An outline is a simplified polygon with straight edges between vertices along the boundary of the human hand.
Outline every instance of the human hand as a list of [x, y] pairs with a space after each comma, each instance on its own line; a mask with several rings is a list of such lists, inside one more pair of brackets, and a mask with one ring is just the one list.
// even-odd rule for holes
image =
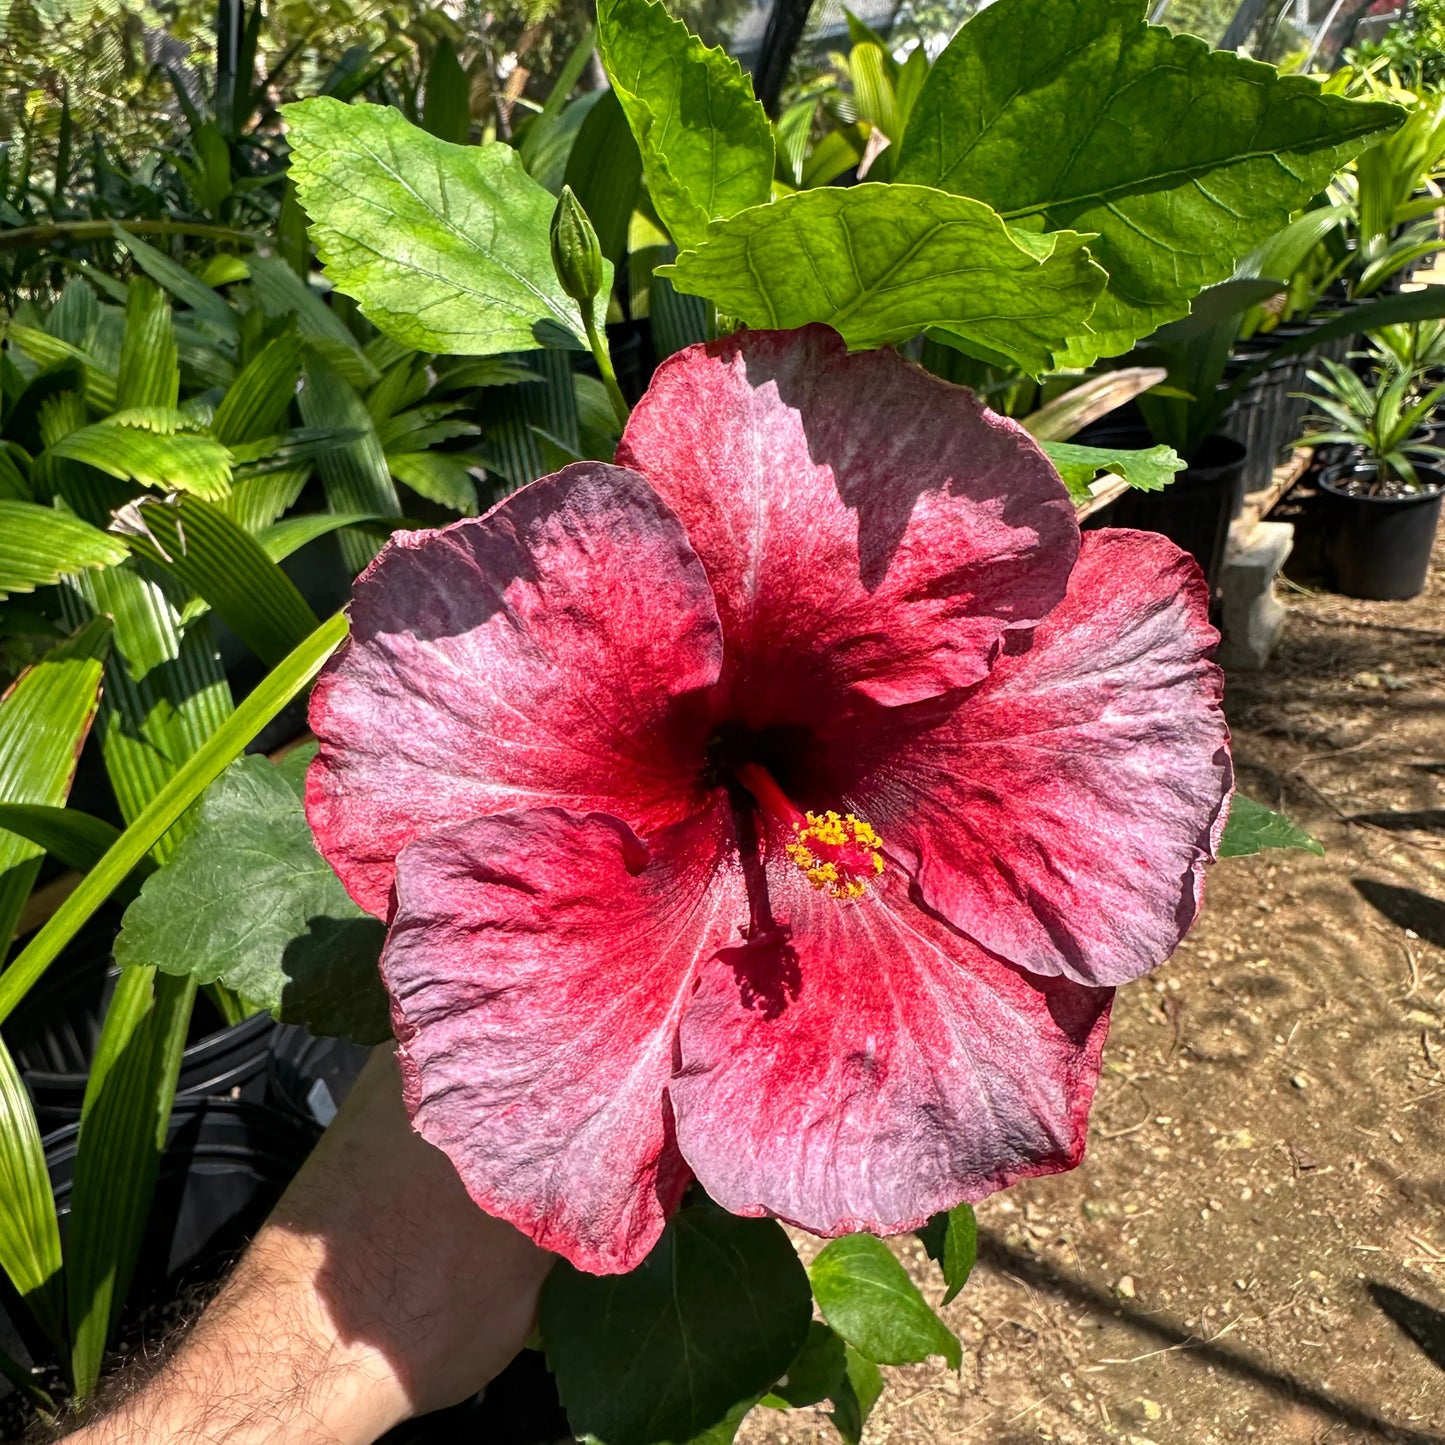
[[140, 1392], [71, 1439], [84, 1445], [132, 1445], [139, 1441], [217, 1442], [233, 1445], [366, 1445], [405, 1418], [456, 1403], [475, 1393], [521, 1349], [534, 1324], [538, 1292], [553, 1259], [510, 1226], [478, 1210], [445, 1157], [411, 1130], [401, 1101], [399, 1074], [390, 1049], [377, 1049], [334, 1121], [223, 1289], [168, 1364]]

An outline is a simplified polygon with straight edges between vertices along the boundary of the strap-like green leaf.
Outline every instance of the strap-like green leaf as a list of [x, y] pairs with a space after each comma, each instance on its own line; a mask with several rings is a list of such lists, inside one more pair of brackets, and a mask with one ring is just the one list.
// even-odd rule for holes
[[[0, 702], [0, 802], [60, 806], [66, 799], [81, 748], [94, 718], [103, 665], [110, 643], [111, 625], [102, 618], [85, 627], [22, 674]], [[7, 946], [38, 871], [43, 850], [22, 837], [0, 833], [0, 950]]]
[[[110, 411], [116, 403], [117, 381], [115, 370], [107, 367], [92, 353], [43, 331], [12, 321], [5, 328], [6, 337], [44, 366], [53, 366], [69, 361], [77, 363], [83, 370], [86, 399], [92, 405], [104, 411]], [[27, 404], [33, 409], [38, 403], [33, 400]], [[26, 404], [23, 397], [17, 408]]]
[[122, 411], [133, 408], [174, 408], [178, 405], [180, 373], [169, 302], [162, 291], [144, 277], [137, 277], [130, 283], [125, 313], [125, 325], [117, 374], [116, 409]]
[[186, 433], [167, 434], [107, 420], [71, 432], [51, 448], [54, 455], [85, 463], [114, 477], [163, 490], [183, 490], [213, 501], [223, 498], [229, 493], [231, 463], [230, 452], [214, 438]]
[[7, 1047], [0, 1040], [0, 1195], [4, 1202], [0, 1210], [0, 1266], [51, 1339], [62, 1345], [65, 1339], [61, 1249], [56, 1210], [37, 1122], [31, 1102]]
[[338, 613], [316, 630], [294, 653], [269, 673], [224, 722], [169, 777], [102, 860], [92, 869], [0, 977], [0, 1023], [5, 1019], [91, 915], [167, 833], [206, 788], [252, 740], [309, 682], [346, 635], [347, 623], [344, 613]]
[[1044, 237], [1011, 230], [988, 205], [921, 187], [866, 185], [801, 192], [710, 226], [706, 242], [661, 271], [678, 289], [708, 297], [719, 309], [755, 327], [790, 328], [821, 320], [837, 329], [854, 348], [902, 342], [933, 326], [1012, 360], [1032, 373], [1054, 368], [1056, 352], [1083, 328], [1107, 277], [1090, 259], [1083, 236], [1063, 231]]
[[[459, 354], [487, 354], [536, 347], [551, 337], [582, 347], [586, 335], [577, 305], [562, 289], [552, 265], [549, 237], [554, 198], [527, 174], [516, 151], [501, 142], [479, 147], [451, 145], [413, 126], [394, 108], [317, 98], [284, 107], [292, 149], [291, 172], [312, 222], [312, 235], [334, 286], [359, 300], [363, 311], [385, 334], [419, 350]], [[602, 296], [611, 292], [611, 267], [606, 265]]]
[[211, 427], [213, 435], [226, 446], [263, 439], [280, 431], [295, 396], [296, 383], [301, 372], [301, 341], [295, 331], [287, 331], [270, 342], [246, 366], [229, 389], [216, 410]]
[[191, 308], [198, 320], [204, 321], [223, 344], [235, 335], [237, 325], [236, 314], [225, 298], [168, 256], [116, 223], [113, 228], [116, 241], [129, 252], [141, 270], [183, 304]]
[[312, 287], [298, 276], [286, 262], [274, 257], [257, 257], [250, 262], [252, 288], [267, 316], [274, 318], [294, 316], [299, 333], [312, 350], [322, 355], [353, 386], [364, 389], [376, 383], [380, 374], [341, 319], [322, 299]]
[[[300, 406], [306, 425], [352, 433], [352, 439], [326, 451], [317, 460], [329, 507], [336, 512], [361, 512], [382, 516], [397, 516], [402, 510], [373, 420], [359, 394], [326, 360], [313, 353], [307, 357]], [[380, 545], [359, 534], [347, 533], [341, 537], [343, 559], [353, 572], [358, 572], [374, 557]]]
[[124, 559], [126, 549], [116, 539], [72, 515], [29, 502], [0, 498], [0, 598], [11, 594], [31, 592], [37, 586], [56, 582], [62, 574], [86, 568], [110, 566]]
[[72, 1342], [71, 1369], [76, 1399], [84, 1399], [97, 1383], [109, 1336], [123, 1303], [138, 1254], [167, 1132], [196, 986], [193, 980], [161, 976], [144, 969], [123, 972], [108, 1009], [87, 1083], [72, 1183], [66, 1278]]
[[477, 515], [478, 505], [475, 484], [465, 463], [456, 457], [437, 451], [389, 453], [387, 459], [392, 475], [422, 497], [467, 516]]
[[[374, 514], [354, 512], [350, 513], [324, 513], [290, 516], [264, 527], [257, 532], [256, 538], [273, 562], [279, 562], [310, 542], [345, 527], [355, 527], [384, 520]], [[394, 526], [410, 525], [400, 518], [392, 520]]]
[[599, 52], [640, 149], [649, 196], [676, 244], [684, 249], [701, 243], [710, 221], [725, 218], [769, 200], [774, 166], [774, 143], [770, 124], [738, 62], [721, 50], [707, 47], [656, 0], [601, 0], [598, 6]]
[[127, 531], [127, 543], [204, 598], [248, 646], [269, 666], [280, 661], [320, 623], [291, 580], [268, 555], [257, 540], [223, 512], [196, 497], [179, 496], [170, 501], [141, 502], [124, 515], [134, 530]]
[[[34, 804], [0, 803], [0, 830], [26, 838], [69, 868], [85, 872], [97, 863], [120, 836], [120, 830], [104, 820], [74, 808]], [[148, 862], [141, 867], [148, 871], [153, 865]]]

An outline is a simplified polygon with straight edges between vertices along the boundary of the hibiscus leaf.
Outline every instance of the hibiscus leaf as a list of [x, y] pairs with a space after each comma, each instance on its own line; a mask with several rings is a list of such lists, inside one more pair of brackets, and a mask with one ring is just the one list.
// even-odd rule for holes
[[[442, 141], [411, 124], [395, 108], [318, 97], [283, 107], [291, 148], [291, 169], [301, 201], [312, 218], [311, 232], [332, 284], [358, 301], [364, 313], [390, 338], [421, 351], [474, 355], [529, 349], [549, 343], [585, 347], [585, 331], [577, 305], [563, 290], [553, 270], [549, 237], [555, 198], [528, 175], [516, 150], [501, 142], [473, 148]], [[601, 297], [611, 293], [611, 265], [605, 264]]]
[[116, 944], [116, 960], [125, 967], [152, 966], [206, 983], [217, 980], [288, 1022], [302, 1023], [316, 1033], [345, 1035], [367, 1044], [389, 1037], [386, 1005], [376, 966], [385, 928], [355, 905], [314, 846], [300, 797], [305, 755], [292, 755], [283, 769], [258, 756], [234, 762], [201, 796], [192, 827], [165, 868], [150, 876], [127, 911]]
[[1229, 816], [1218, 850], [1219, 858], [1253, 855], [1266, 848], [1292, 848], [1323, 856], [1325, 851], [1321, 843], [1284, 816], [1236, 792], [1233, 798]]
[[774, 144], [771, 126], [738, 62], [721, 49], [708, 47], [654, 0], [602, 0], [598, 7], [599, 52], [641, 153], [647, 189], [659, 216], [680, 248], [699, 244], [710, 222], [769, 201], [774, 167]]
[[861, 1445], [863, 1429], [873, 1407], [883, 1392], [883, 1381], [879, 1367], [848, 1344], [845, 1348], [845, 1376], [836, 1395], [832, 1397], [833, 1408], [829, 1418], [847, 1445]]
[[780, 1409], [807, 1407], [833, 1397], [843, 1388], [847, 1378], [844, 1340], [830, 1327], [819, 1320], [810, 1322], [807, 1338], [797, 1357], [761, 1403], [770, 1408]]
[[917, 1232], [929, 1256], [942, 1270], [946, 1287], [943, 1304], [949, 1305], [962, 1289], [973, 1269], [977, 1254], [977, 1222], [972, 1206], [964, 1202], [951, 1210], [934, 1215], [925, 1227]]
[[1063, 231], [1044, 237], [1012, 230], [985, 204], [920, 186], [865, 185], [804, 191], [709, 226], [706, 241], [659, 271], [679, 290], [701, 295], [752, 327], [788, 329], [819, 321], [834, 327], [854, 349], [902, 342], [931, 327], [952, 334], [966, 350], [971, 345], [1009, 358], [1033, 374], [1054, 367], [1054, 353], [1083, 328], [1107, 277], [1091, 260], [1082, 236]]
[[1371, 137], [1399, 123], [1397, 107], [1323, 94], [1319, 84], [1144, 23], [1142, 0], [1000, 0], [968, 21], [935, 63], [912, 109], [894, 179], [933, 186], [988, 202], [1009, 221], [1033, 227], [1098, 233], [1090, 248], [1110, 274], [1110, 285], [1072, 355], [1072, 364], [1126, 351], [1135, 339], [1186, 313], [1191, 295], [1230, 274], [1235, 260], [1283, 227]]
[[1041, 448], [1055, 466], [1075, 502], [1090, 500], [1090, 485], [1100, 473], [1112, 473], [1121, 477], [1133, 488], [1145, 491], [1161, 491], [1186, 464], [1170, 446], [1160, 445], [1142, 450], [1091, 447], [1067, 442], [1040, 442]]
[[749, 1404], [783, 1374], [806, 1340], [811, 1309], [807, 1277], [785, 1233], [775, 1221], [732, 1217], [704, 1196], [695, 1196], [677, 1213], [646, 1260], [628, 1275], [592, 1276], [559, 1260], [543, 1290], [540, 1321], [548, 1359], [574, 1431], [613, 1445], [640, 1445], [689, 1441], [721, 1426], [739, 1405]]
[[961, 1366], [961, 1347], [957, 1338], [932, 1311], [888, 1246], [871, 1234], [853, 1234], [832, 1241], [816, 1257], [809, 1272], [815, 1298], [826, 1320], [839, 1335], [868, 1359], [879, 1364], [918, 1363], [935, 1354], [942, 1355], [955, 1370]]

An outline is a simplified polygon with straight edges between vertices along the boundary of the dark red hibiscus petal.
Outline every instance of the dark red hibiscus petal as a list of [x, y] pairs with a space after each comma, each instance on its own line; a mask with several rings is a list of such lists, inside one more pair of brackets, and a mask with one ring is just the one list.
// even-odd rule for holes
[[1228, 729], [1221, 710], [1222, 672], [1210, 659], [1219, 637], [1208, 621], [1207, 587], [1194, 561], [1158, 534], [1108, 530], [1088, 533], [1064, 603], [937, 727], [917, 733], [852, 798], [914, 875], [928, 904], [989, 950], [1037, 974], [1062, 974], [1084, 983], [1117, 986], [1163, 962], [1191, 925], [1202, 903], [1204, 869], [1213, 858], [1232, 785]]
[[398, 533], [354, 586], [351, 638], [324, 670], [313, 693], [309, 720], [321, 746], [308, 778], [307, 813], [321, 850], [361, 906], [385, 917], [397, 855], [408, 842], [453, 822], [488, 812], [552, 804], [615, 814], [643, 831], [686, 817], [701, 805], [703, 718], [696, 704], [720, 673], [721, 637], [711, 590], [678, 520], [641, 476], [611, 466], [583, 462], [529, 485], [485, 515], [433, 532]]
[[679, 1069], [671, 1084], [679, 1148], [706, 1191], [727, 1209], [745, 1215], [772, 1214], [823, 1237], [863, 1230], [886, 1234], [917, 1227], [932, 1214], [1029, 1176], [1071, 1168], [1080, 1162], [1113, 992], [1032, 976], [998, 961], [909, 900], [907, 879], [895, 868], [857, 902], [838, 902], [773, 868], [772, 909], [789, 932], [726, 950], [706, 968], [681, 1020]]
[[714, 587], [727, 645], [727, 690], [743, 720], [754, 726], [788, 724], [849, 706], [849, 695], [892, 706], [927, 698], [983, 677], [1003, 630], [1034, 624], [1060, 600], [1079, 544], [1074, 512], [1052, 467], [1022, 428], [983, 409], [967, 390], [943, 382], [888, 350], [848, 355], [839, 336], [824, 326], [793, 332], [743, 332], [677, 353], [662, 364], [624, 431], [617, 461], [644, 473], [682, 520]]
[[667, 1095], [677, 1024], [700, 963], [736, 934], [747, 912], [724, 805], [656, 834], [648, 847], [617, 818], [548, 808], [479, 818], [412, 842], [398, 859], [397, 909], [380, 967], [391, 997], [408, 1108], [417, 1131], [449, 1156], [476, 1203], [590, 1273], [625, 1272], [639, 1263], [655, 1242], [690, 1177], [674, 1142]]

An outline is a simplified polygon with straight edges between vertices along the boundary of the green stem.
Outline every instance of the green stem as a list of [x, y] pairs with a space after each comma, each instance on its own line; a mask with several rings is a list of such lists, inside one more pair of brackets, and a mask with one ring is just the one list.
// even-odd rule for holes
[[345, 614], [340, 611], [313, 632], [277, 666], [167, 782], [0, 977], [0, 1021], [4, 1021], [87, 920], [224, 769], [239, 755], [257, 734], [306, 686], [346, 635], [349, 623]]
[[630, 409], [617, 381], [605, 335], [597, 326], [594, 308], [582, 306], [583, 318], [590, 347], [620, 426], [625, 427], [630, 415]]
[[260, 239], [254, 234], [223, 226], [162, 220], [153, 221], [131, 220], [113, 222], [107, 219], [69, 222], [56, 222], [11, 229], [0, 229], [0, 250], [18, 249], [28, 245], [43, 245], [60, 240], [75, 241], [101, 240], [113, 237], [115, 224], [134, 234], [181, 235], [253, 245]]

